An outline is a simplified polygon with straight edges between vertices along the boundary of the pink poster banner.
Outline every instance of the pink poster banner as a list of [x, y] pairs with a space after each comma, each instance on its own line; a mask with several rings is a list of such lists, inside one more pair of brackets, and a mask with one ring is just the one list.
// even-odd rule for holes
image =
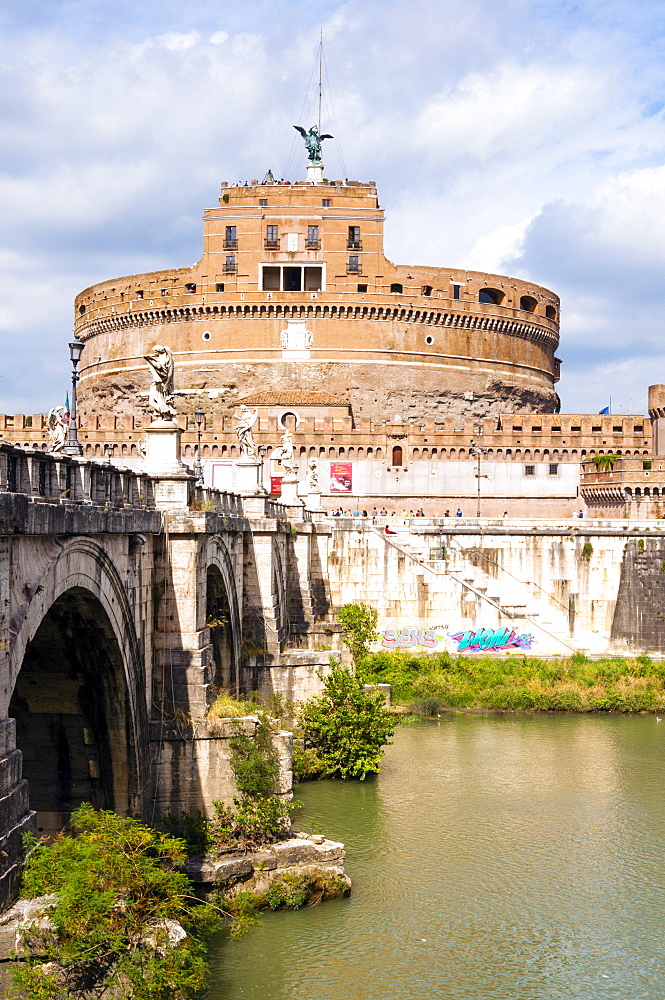
[[348, 462], [330, 462], [330, 493], [352, 493], [352, 463]]

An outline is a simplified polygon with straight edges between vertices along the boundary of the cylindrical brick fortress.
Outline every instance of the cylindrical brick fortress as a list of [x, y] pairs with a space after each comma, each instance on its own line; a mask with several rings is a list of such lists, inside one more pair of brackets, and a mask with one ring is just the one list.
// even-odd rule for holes
[[85, 341], [79, 404], [85, 422], [102, 410], [138, 415], [146, 409], [149, 372], [143, 358], [159, 342], [174, 351], [179, 412], [194, 410], [205, 393], [207, 412], [227, 413], [239, 400], [262, 390], [321, 391], [351, 404], [355, 415], [390, 420], [397, 414], [418, 419], [461, 414], [479, 416], [516, 411], [554, 412], [556, 397], [559, 299], [545, 288], [516, 279], [479, 272], [392, 264], [383, 255], [383, 220], [374, 183], [253, 184], [223, 188], [219, 207], [204, 213], [204, 256], [190, 269], [160, 271], [106, 281], [83, 291], [76, 299], [76, 333]]

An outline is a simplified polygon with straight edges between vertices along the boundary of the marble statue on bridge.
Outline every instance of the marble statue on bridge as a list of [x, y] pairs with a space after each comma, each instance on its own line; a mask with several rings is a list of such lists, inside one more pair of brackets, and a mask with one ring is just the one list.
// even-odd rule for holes
[[48, 442], [48, 451], [55, 454], [62, 454], [67, 438], [67, 425], [63, 416], [63, 406], [59, 406], [50, 409], [47, 418]]
[[173, 404], [174, 394], [174, 364], [172, 352], [168, 347], [161, 345], [155, 345], [151, 354], [144, 357], [151, 369], [152, 381], [150, 389], [148, 403], [156, 417], [165, 420], [172, 421], [177, 414]]
[[240, 446], [241, 458], [250, 459], [256, 459], [256, 451], [252, 429], [258, 417], [258, 408], [251, 410], [244, 404], [241, 404], [239, 413], [235, 415], [238, 420], [236, 427], [236, 433]]

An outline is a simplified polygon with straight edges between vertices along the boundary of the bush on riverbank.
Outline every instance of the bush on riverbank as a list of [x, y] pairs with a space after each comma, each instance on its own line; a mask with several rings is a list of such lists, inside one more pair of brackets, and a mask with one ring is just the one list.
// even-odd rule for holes
[[444, 708], [591, 712], [598, 711], [633, 712], [665, 711], [665, 662], [653, 662], [645, 655], [635, 659], [613, 658], [590, 660], [579, 654], [566, 658], [546, 660], [522, 656], [501, 658], [467, 655], [451, 656], [448, 652], [416, 656], [403, 652], [389, 653], [379, 652], [364, 658], [363, 669], [368, 681], [392, 684], [393, 703], [411, 706], [419, 714], [432, 716]]
[[324, 772], [320, 776], [364, 779], [367, 774], [379, 772], [384, 746], [389, 743], [395, 727], [395, 721], [385, 709], [383, 695], [365, 692], [363, 682], [350, 671], [337, 665], [324, 680], [324, 694], [307, 701], [298, 715], [298, 725], [303, 734], [305, 749], [314, 752], [308, 760], [311, 769], [314, 759], [321, 763]]
[[34, 924], [23, 933], [27, 952], [13, 974], [18, 995], [35, 1000], [62, 1000], [100, 996], [130, 997], [134, 1000], [185, 1000], [196, 995], [206, 981], [203, 938], [218, 926], [213, 908], [193, 901], [190, 881], [175, 868], [186, 859], [182, 842], [109, 811], [96, 811], [86, 803], [72, 814], [73, 836], [60, 834], [51, 845], [35, 844], [24, 869], [20, 896], [31, 899], [55, 893], [47, 923]]

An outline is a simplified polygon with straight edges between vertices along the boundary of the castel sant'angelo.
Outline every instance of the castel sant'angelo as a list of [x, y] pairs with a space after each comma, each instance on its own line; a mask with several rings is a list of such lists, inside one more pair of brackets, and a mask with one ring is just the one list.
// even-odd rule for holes
[[[254, 440], [265, 451], [265, 482], [279, 493], [279, 443], [285, 427], [291, 430], [301, 471], [312, 456], [318, 459], [327, 509], [346, 507], [422, 508], [432, 515], [460, 505], [475, 508], [482, 485], [483, 514], [532, 514], [535, 501], [543, 514], [570, 514], [580, 506], [580, 462], [604, 453], [639, 456], [652, 453], [652, 428], [642, 415], [583, 415], [558, 413], [559, 298], [545, 287], [499, 274], [389, 262], [383, 252], [384, 216], [375, 182], [328, 180], [321, 159], [321, 138], [314, 127], [303, 135], [310, 155], [306, 179], [290, 183], [272, 178], [222, 186], [218, 205], [203, 212], [203, 254], [195, 266], [109, 279], [80, 292], [75, 301], [75, 333], [84, 343], [78, 401], [81, 444], [86, 458], [111, 453], [115, 461], [133, 466], [141, 462], [142, 428], [148, 424], [149, 369], [144, 359], [158, 343], [171, 349], [175, 364], [175, 405], [183, 432], [183, 457], [191, 466], [196, 456], [198, 409], [205, 482], [228, 490], [237, 486], [234, 463], [239, 456], [235, 414], [243, 404], [255, 413]], [[6, 416], [2, 437], [27, 446], [46, 447], [44, 421]]]

